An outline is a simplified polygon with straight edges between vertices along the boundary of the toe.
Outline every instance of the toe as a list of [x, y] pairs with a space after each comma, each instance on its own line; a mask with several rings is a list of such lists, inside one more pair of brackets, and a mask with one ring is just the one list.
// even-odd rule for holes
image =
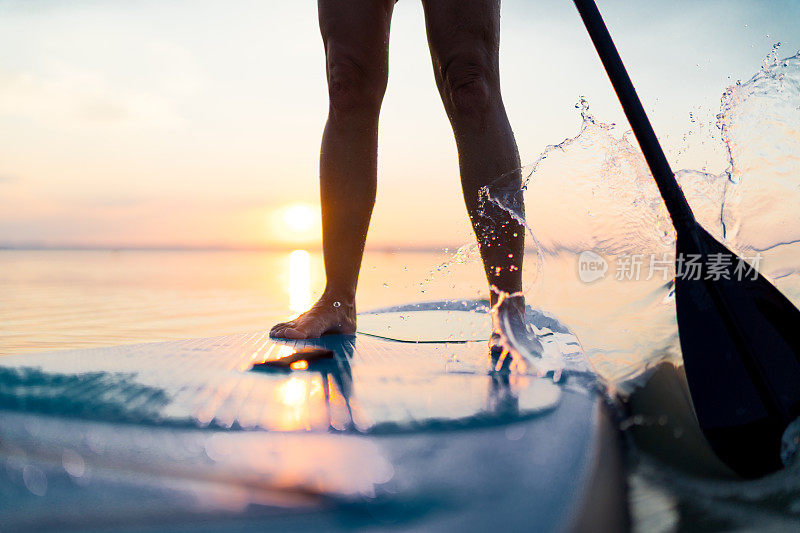
[[289, 327], [282, 330], [282, 337], [288, 339], [304, 339], [308, 337], [300, 330]]
[[287, 329], [289, 329], [288, 325], [284, 323], [280, 324], [276, 324], [269, 332], [269, 336], [273, 338], [284, 338], [284, 334]]
[[295, 327], [295, 321], [293, 320], [279, 323], [274, 325], [270, 330], [269, 334], [271, 337], [280, 336], [280, 332], [285, 329], [289, 327]]

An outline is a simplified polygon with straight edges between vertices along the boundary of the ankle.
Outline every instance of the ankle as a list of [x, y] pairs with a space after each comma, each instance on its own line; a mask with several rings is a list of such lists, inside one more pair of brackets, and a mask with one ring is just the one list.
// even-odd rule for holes
[[330, 305], [339, 310], [347, 312], [355, 310], [355, 299], [351, 292], [343, 291], [337, 291], [326, 288], [319, 300], [319, 303]]
[[512, 295], [501, 295], [497, 297], [491, 308], [501, 311], [515, 311], [524, 316], [526, 306], [524, 294], [515, 293]]

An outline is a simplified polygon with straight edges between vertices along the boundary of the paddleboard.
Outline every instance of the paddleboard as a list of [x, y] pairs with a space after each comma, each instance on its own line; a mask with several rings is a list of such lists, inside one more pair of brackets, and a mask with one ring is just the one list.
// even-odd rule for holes
[[[359, 316], [359, 334], [300, 341], [270, 339], [266, 332], [200, 339], [3, 357], [0, 361], [0, 489], [0, 530], [92, 530], [225, 531], [382, 529], [483, 530], [494, 528], [545, 531], [617, 531], [627, 526], [624, 465], [616, 423], [577, 339], [554, 318], [530, 309], [527, 317], [559, 369], [523, 375], [494, 371], [485, 340], [472, 340], [474, 327], [489, 324], [483, 302], [436, 302], [391, 308]], [[271, 364], [306, 348], [318, 356], [282, 365]]]

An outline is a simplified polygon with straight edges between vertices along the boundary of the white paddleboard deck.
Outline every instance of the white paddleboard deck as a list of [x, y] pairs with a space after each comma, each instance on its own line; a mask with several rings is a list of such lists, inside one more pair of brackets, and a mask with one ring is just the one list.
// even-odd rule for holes
[[[559, 378], [491, 373], [486, 342], [471, 342], [447, 325], [444, 313], [457, 324], [485, 320], [486, 316], [441, 304], [392, 309], [362, 321], [369, 334], [331, 336], [309, 341], [270, 340], [265, 333], [0, 358], [0, 459], [7, 463], [0, 482], [0, 530], [149, 528], [175, 530], [223, 527], [227, 530], [386, 527], [479, 529], [500, 526], [551, 531], [573, 528], [591, 507], [596, 483], [622, 494], [621, 472], [605, 472], [600, 453], [619, 454], [603, 401], [576, 338], [549, 316], [530, 315], [544, 343], [561, 354], [565, 373]], [[308, 345], [333, 350], [334, 360], [304, 370], [261, 372], [251, 370], [254, 363], [275, 359]], [[427, 343], [408, 342], [409, 329], [385, 327], [398, 322], [400, 312], [404, 321], [441, 325], [425, 334]], [[624, 508], [602, 511], [620, 521]], [[405, 338], [387, 340], [390, 328]]]

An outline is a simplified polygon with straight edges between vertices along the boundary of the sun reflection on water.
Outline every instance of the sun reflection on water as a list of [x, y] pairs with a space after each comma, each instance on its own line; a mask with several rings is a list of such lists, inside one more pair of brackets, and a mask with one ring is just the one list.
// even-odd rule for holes
[[299, 313], [308, 309], [311, 304], [311, 275], [310, 254], [305, 250], [295, 250], [289, 254], [289, 285], [288, 289], [290, 302], [289, 307], [291, 311]]
[[304, 380], [294, 377], [285, 382], [280, 388], [280, 398], [283, 403], [288, 406], [298, 408], [302, 406], [306, 401], [308, 394], [308, 388], [307, 384]]
[[266, 426], [281, 431], [302, 431], [323, 430], [329, 428], [329, 423], [324, 394], [324, 387], [321, 376], [311, 375], [304, 375], [291, 377], [276, 387], [275, 391], [277, 401], [284, 407], [271, 414], [277, 415]]

